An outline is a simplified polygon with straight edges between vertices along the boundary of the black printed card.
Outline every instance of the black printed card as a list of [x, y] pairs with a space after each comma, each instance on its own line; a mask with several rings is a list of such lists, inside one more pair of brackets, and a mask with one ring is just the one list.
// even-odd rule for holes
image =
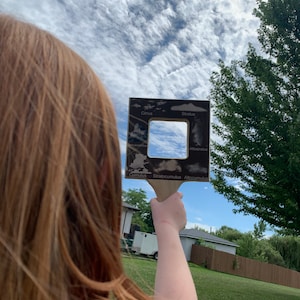
[[[126, 178], [143, 179], [158, 179], [188, 181], [209, 181], [209, 152], [210, 130], [210, 105], [209, 101], [199, 100], [173, 100], [161, 99], [129, 98], [129, 117], [127, 143], [127, 155], [125, 175]], [[148, 156], [149, 129], [149, 125], [152, 120], [167, 121], [182, 121], [187, 123], [187, 157], [183, 159], [165, 158], [154, 158]]]

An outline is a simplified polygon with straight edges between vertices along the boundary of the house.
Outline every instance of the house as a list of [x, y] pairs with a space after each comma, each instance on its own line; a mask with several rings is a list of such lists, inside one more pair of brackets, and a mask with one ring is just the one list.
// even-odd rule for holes
[[202, 231], [195, 229], [185, 229], [181, 231], [180, 232], [180, 236], [181, 242], [187, 259], [189, 262], [191, 253], [192, 245], [196, 243], [200, 240], [205, 245], [210, 246], [217, 250], [229, 253], [235, 255], [236, 253], [236, 249], [238, 245], [234, 243]]
[[124, 234], [128, 234], [130, 232], [132, 217], [134, 212], [140, 210], [135, 207], [123, 201], [122, 206], [121, 225], [121, 235], [124, 236]]

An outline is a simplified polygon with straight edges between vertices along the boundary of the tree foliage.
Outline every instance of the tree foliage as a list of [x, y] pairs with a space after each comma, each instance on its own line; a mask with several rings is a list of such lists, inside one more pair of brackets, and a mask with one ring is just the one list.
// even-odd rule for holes
[[213, 170], [215, 177], [212, 182], [217, 191], [221, 193], [238, 207], [236, 211], [254, 215], [271, 224], [295, 234], [300, 234], [300, 63], [300, 1], [288, 0], [272, 0], [266, 1], [258, 0], [258, 7], [255, 11], [255, 15], [260, 18], [261, 24], [258, 32], [262, 50], [262, 54], [258, 54], [256, 50], [250, 45], [245, 61], [233, 61], [229, 67], [220, 61], [220, 70], [212, 75], [211, 79], [212, 85], [211, 98], [214, 103], [214, 112], [216, 119], [213, 129], [221, 139], [213, 143], [212, 160]]
[[207, 233], [211, 233], [209, 231], [204, 228], [200, 226], [195, 224], [192, 228], [193, 229], [200, 231], [206, 232]]
[[283, 259], [287, 268], [293, 269], [299, 271], [300, 271], [300, 239], [299, 237], [291, 236], [282, 236], [274, 235], [276, 236], [272, 236], [269, 240], [270, 245], [277, 251], [279, 252]]
[[224, 225], [219, 229], [216, 231], [216, 235], [219, 237], [232, 242], [235, 242], [241, 238], [243, 234], [239, 231], [238, 230]]
[[300, 271], [300, 237], [275, 235], [270, 238], [264, 238], [266, 227], [264, 221], [259, 221], [254, 227], [253, 231], [243, 233], [236, 229], [227, 226], [223, 226], [215, 232], [217, 236], [233, 242], [237, 244], [237, 255], [273, 264]]
[[147, 200], [147, 196], [145, 191], [141, 189], [130, 189], [127, 191], [123, 191], [122, 195], [125, 202], [135, 207], [140, 211], [138, 211], [133, 214], [132, 220], [132, 224], [135, 224], [139, 226], [141, 230], [142, 231], [151, 233], [155, 231], [154, 229], [151, 210], [150, 204]]
[[266, 223], [264, 221], [260, 220], [257, 224], [254, 224], [254, 227], [253, 234], [256, 239], [262, 239], [264, 236], [264, 234], [267, 228]]

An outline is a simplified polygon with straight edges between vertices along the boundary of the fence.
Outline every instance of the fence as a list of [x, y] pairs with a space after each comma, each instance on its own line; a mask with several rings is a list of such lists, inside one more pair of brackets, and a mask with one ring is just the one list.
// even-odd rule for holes
[[296, 288], [300, 288], [300, 273], [296, 271], [288, 269], [278, 266], [235, 255], [230, 254], [202, 246], [198, 245], [193, 245], [192, 248], [190, 261], [196, 264], [204, 266], [212, 270], [218, 271], [235, 275], [268, 282]]

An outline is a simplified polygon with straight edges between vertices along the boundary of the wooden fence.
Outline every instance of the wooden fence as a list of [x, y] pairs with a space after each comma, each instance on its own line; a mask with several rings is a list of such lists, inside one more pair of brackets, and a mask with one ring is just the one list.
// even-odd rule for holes
[[235, 275], [268, 282], [296, 288], [300, 288], [300, 272], [274, 265], [243, 257], [227, 253], [202, 246], [198, 245], [193, 245], [192, 248], [190, 262], [207, 267], [209, 269]]

